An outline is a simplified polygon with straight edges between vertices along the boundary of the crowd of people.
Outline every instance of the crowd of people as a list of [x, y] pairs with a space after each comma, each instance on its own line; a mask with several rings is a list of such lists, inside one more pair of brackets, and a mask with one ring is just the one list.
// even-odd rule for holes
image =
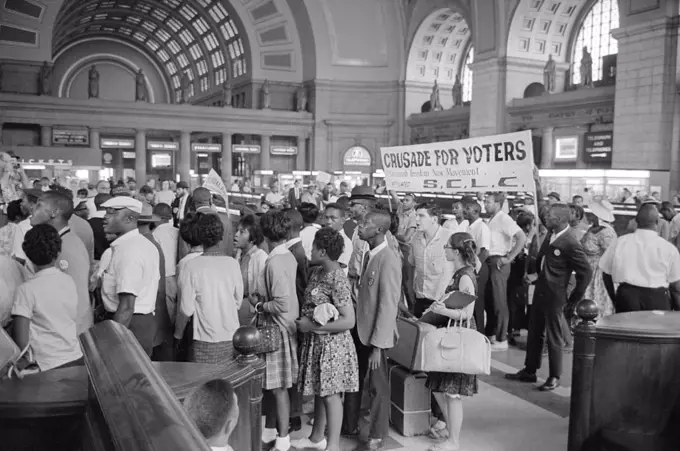
[[[191, 191], [184, 181], [160, 191], [101, 180], [91, 201], [86, 198], [87, 220], [76, 214], [77, 194], [59, 185], [17, 189], [18, 198], [6, 203], [7, 224], [0, 228], [0, 320], [22, 350], [29, 349], [18, 370], [47, 370], [83, 364], [77, 336], [98, 321], [113, 320], [130, 329], [145, 352], [154, 360], [224, 364], [233, 358], [231, 340], [239, 326], [253, 323], [262, 333], [260, 354], [265, 361], [263, 413], [266, 417], [262, 440], [270, 450], [306, 449], [339, 450], [340, 436], [358, 437], [362, 393], [368, 393], [369, 438], [356, 449], [375, 450], [383, 448], [389, 429], [390, 396], [387, 351], [397, 343], [397, 316], [418, 317], [431, 312], [455, 320], [488, 336], [494, 352], [504, 352], [526, 328], [528, 333], [525, 368], [506, 378], [534, 383], [546, 348], [551, 376], [538, 388], [546, 392], [559, 387], [564, 353], [571, 345], [571, 324], [575, 304], [586, 296], [596, 302], [602, 317], [621, 311], [680, 308], [680, 255], [673, 240], [677, 240], [680, 220], [673, 209], [650, 200], [641, 205], [628, 234], [617, 239], [612, 206], [603, 198], [592, 198], [585, 213], [582, 197], [565, 205], [554, 192], [533, 208], [508, 208], [504, 193], [465, 197], [453, 203], [453, 218], [447, 221], [434, 203], [420, 203], [416, 194], [390, 195], [399, 203], [394, 212], [380, 205], [371, 186], [357, 186], [327, 204], [305, 202], [297, 182], [289, 194], [291, 206], [258, 211], [242, 211], [237, 223], [213, 205], [213, 196], [205, 187]], [[426, 381], [435, 401], [430, 436], [439, 440], [433, 450], [459, 450], [464, 398], [478, 393], [476, 375], [432, 372]], [[188, 412], [215, 449], [223, 449], [235, 422], [233, 388], [214, 380], [185, 400]], [[313, 427], [310, 436], [291, 441], [289, 432], [301, 428], [302, 398], [314, 396]], [[442, 299], [453, 290], [476, 295], [476, 301], [461, 309], [448, 309]], [[205, 415], [220, 410], [219, 418]]]

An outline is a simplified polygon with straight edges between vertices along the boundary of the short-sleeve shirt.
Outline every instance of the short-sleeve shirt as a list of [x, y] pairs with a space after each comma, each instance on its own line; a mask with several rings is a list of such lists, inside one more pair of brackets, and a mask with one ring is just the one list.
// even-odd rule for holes
[[475, 242], [476, 246], [478, 250], [484, 249], [489, 250], [491, 243], [490, 232], [488, 227], [481, 218], [477, 218], [473, 223], [469, 225], [467, 232], [471, 235]]
[[616, 242], [607, 249], [599, 260], [599, 266], [602, 271], [612, 276], [613, 283], [625, 283], [639, 287], [652, 288], [668, 287], [670, 283], [680, 281], [680, 254], [675, 246], [659, 236], [657, 232], [652, 230], [638, 229], [635, 232], [619, 237]]
[[400, 205], [398, 209], [399, 226], [397, 232], [397, 236], [404, 236], [409, 229], [417, 227], [415, 209], [413, 208], [408, 211], [409, 212], [404, 212], [403, 205]]
[[30, 319], [29, 334], [29, 343], [33, 350], [35, 359], [42, 371], [48, 370], [78, 359], [83, 356], [76, 335], [76, 322], [78, 306], [77, 297], [77, 290], [72, 278], [55, 267], [51, 267], [38, 272], [29, 280], [17, 288], [14, 305], [12, 309], [12, 314]]
[[179, 234], [179, 230], [170, 223], [164, 223], [155, 228], [152, 234], [161, 248], [165, 258], [165, 278], [176, 275], [176, 267], [178, 244]]
[[88, 254], [84, 244], [78, 236], [71, 230], [66, 229], [59, 232], [62, 239], [62, 250], [57, 260], [56, 267], [71, 276], [76, 287], [78, 295], [77, 333], [79, 334], [90, 328], [93, 324], [93, 314], [90, 301], [89, 290], [90, 262]]
[[423, 232], [416, 232], [411, 241], [412, 252], [409, 256], [409, 263], [415, 266], [414, 283], [414, 290], [416, 298], [424, 298], [438, 301], [444, 293], [447, 285], [454, 273], [453, 263], [446, 259], [444, 247], [447, 243], [453, 231], [440, 226], [431, 241], [428, 244]]
[[143, 236], [135, 229], [119, 237], [111, 243], [112, 257], [110, 262], [102, 277], [102, 298], [105, 309], [110, 312], [117, 311], [119, 303], [119, 294], [126, 293], [136, 296], [134, 314], [147, 314], [155, 312], [156, 299], [160, 277], [159, 256], [158, 250], [152, 242]]
[[490, 233], [490, 239], [489, 256], [504, 256], [512, 250], [514, 235], [521, 230], [510, 216], [502, 211], [498, 211], [489, 221], [488, 226]]

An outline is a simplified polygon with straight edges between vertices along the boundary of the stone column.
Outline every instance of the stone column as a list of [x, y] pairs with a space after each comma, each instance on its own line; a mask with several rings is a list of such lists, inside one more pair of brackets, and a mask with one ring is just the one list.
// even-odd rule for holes
[[296, 158], [296, 170], [308, 170], [307, 165], [307, 139], [306, 135], [302, 134], [298, 136], [298, 152]]
[[472, 94], [472, 100], [470, 110], [469, 136], [474, 137], [498, 134], [506, 132], [507, 123], [506, 112], [506, 70], [507, 63], [505, 58], [494, 58], [472, 63], [470, 67], [473, 73]]
[[221, 166], [221, 176], [228, 190], [231, 185], [233, 167], [232, 169], [232, 134], [228, 132], [222, 132], [222, 143]]
[[40, 142], [41, 146], [43, 146], [48, 147], [52, 145], [52, 127], [50, 126], [41, 126], [41, 138]]
[[268, 170], [272, 169], [270, 162], [270, 143], [271, 137], [268, 135], [261, 135], [261, 143], [260, 166], [260, 170]]
[[124, 165], [123, 150], [117, 149], [112, 149], [108, 151], [112, 154], [113, 158], [114, 178], [116, 181], [120, 180], [124, 180]]
[[146, 183], [147, 173], [146, 130], [137, 130], [135, 140], [135, 177], [138, 189], [142, 187]]
[[[99, 129], [91, 128], [89, 130], [90, 149], [91, 147], [95, 153], [96, 152], [100, 161], [102, 161], [102, 154], [100, 146], [100, 134]], [[100, 172], [97, 170], [90, 170], [90, 181], [98, 181], [100, 178]]]
[[[643, 15], [623, 10], [621, 28], [612, 31], [612, 35], [618, 40], [617, 75], [616, 80], [612, 168], [623, 169], [671, 170], [670, 189], [676, 189], [680, 184], [680, 168], [671, 167], [671, 156], [676, 88], [677, 44], [677, 22], [660, 11]], [[629, 8], [635, 7], [636, 2], [630, 2]]]
[[180, 147], [178, 167], [178, 173], [180, 177], [180, 181], [184, 181], [190, 184], [191, 151], [191, 133], [187, 131], [182, 131], [180, 138]]
[[554, 157], [554, 127], [547, 127], [542, 129], [542, 142], [541, 163], [540, 167], [544, 168], [548, 168], [552, 166], [553, 161]]

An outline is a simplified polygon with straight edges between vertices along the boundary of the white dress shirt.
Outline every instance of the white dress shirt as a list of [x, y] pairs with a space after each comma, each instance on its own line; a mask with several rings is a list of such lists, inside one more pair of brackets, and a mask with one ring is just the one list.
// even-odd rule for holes
[[602, 271], [612, 276], [613, 283], [625, 283], [639, 287], [650, 288], [668, 287], [670, 283], [680, 281], [680, 254], [675, 246], [660, 237], [655, 230], [638, 229], [634, 232], [619, 237], [616, 242], [607, 249], [599, 260], [599, 266]]
[[175, 228], [171, 223], [164, 223], [159, 225], [153, 230], [152, 234], [160, 246], [164, 254], [165, 266], [165, 278], [176, 275], [176, 267], [179, 233], [179, 229]]
[[469, 225], [467, 232], [471, 235], [475, 242], [476, 246], [478, 250], [485, 249], [488, 251], [491, 245], [490, 231], [487, 225], [481, 218], [477, 218], [473, 223]]
[[313, 244], [313, 241], [317, 231], [321, 229], [321, 226], [318, 224], [311, 224], [302, 229], [300, 233], [300, 237], [302, 241], [302, 245], [307, 259], [311, 261], [311, 252]]
[[111, 260], [102, 277], [102, 298], [104, 306], [108, 312], [117, 312], [120, 293], [128, 293], [136, 296], [134, 314], [147, 314], [154, 313], [160, 276], [159, 255], [157, 248], [152, 242], [143, 236], [135, 229], [119, 237], [111, 243], [112, 255]]
[[467, 232], [469, 227], [469, 220], [463, 220], [462, 222], [458, 223], [457, 219], [453, 218], [446, 221], [443, 225], [443, 227], [448, 229], [452, 231], [452, 233]]

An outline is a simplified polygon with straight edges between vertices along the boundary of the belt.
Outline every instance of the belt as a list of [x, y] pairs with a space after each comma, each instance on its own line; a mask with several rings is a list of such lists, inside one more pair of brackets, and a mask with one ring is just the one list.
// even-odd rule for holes
[[628, 287], [640, 289], [655, 290], [668, 290], [668, 287], [644, 287], [631, 284], [627, 283], [623, 282], [625, 283], [620, 283], [619, 287]]

